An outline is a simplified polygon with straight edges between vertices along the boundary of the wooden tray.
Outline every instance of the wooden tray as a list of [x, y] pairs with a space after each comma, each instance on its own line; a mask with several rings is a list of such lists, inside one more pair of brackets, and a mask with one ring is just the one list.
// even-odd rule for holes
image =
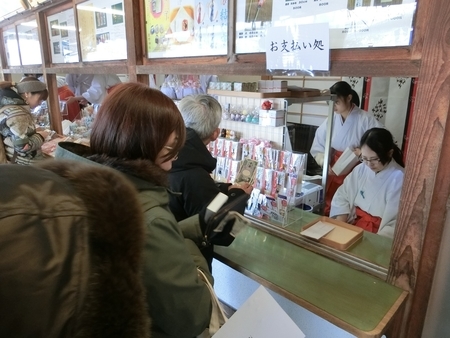
[[320, 221], [331, 224], [336, 227], [326, 235], [322, 237], [317, 241], [321, 243], [342, 251], [346, 250], [356, 243], [362, 239], [364, 230], [363, 229], [346, 223], [341, 221], [324, 216], [323, 216], [318, 219], [306, 225], [302, 229], [302, 231], [305, 230]]

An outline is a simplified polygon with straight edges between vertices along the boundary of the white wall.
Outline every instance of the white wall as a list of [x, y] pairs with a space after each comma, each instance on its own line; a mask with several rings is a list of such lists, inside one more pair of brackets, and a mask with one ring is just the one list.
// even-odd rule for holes
[[[214, 259], [213, 264], [213, 274], [215, 279], [214, 286], [216, 293], [221, 300], [233, 308], [238, 309], [253, 293], [260, 285], [258, 283], [218, 261]], [[287, 299], [269, 290], [270, 293], [282, 308], [298, 326], [303, 332], [307, 338], [346, 338], [355, 337], [307, 310], [301, 307]], [[281, 332], [279, 338], [283, 337]]]

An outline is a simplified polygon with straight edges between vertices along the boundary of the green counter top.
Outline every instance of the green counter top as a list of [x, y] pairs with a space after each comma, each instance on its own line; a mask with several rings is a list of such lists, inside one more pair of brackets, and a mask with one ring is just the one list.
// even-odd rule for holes
[[[392, 239], [365, 231], [362, 240], [344, 252], [362, 260], [381, 267], [388, 271], [390, 260], [392, 243]], [[272, 226], [286, 230], [300, 238], [305, 238], [299, 235], [304, 226], [319, 219], [321, 216], [310, 212], [306, 212], [296, 208], [289, 212], [287, 225], [283, 227], [281, 225], [273, 223]], [[257, 219], [249, 217], [249, 219], [256, 223]], [[334, 250], [339, 255], [339, 251], [331, 248], [329, 250]], [[314, 243], [314, 241], [308, 239], [310, 243]]]
[[229, 247], [215, 247], [216, 256], [220, 260], [231, 267], [249, 276], [294, 302], [353, 334], [363, 337], [379, 337], [385, 329], [387, 324], [403, 302], [407, 293], [400, 289], [384, 282], [379, 279], [297, 246], [284, 240], [252, 227], [246, 227]]

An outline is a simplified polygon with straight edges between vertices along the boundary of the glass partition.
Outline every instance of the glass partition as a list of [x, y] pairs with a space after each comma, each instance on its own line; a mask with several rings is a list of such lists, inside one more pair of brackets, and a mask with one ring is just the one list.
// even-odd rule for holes
[[4, 46], [5, 50], [7, 65], [10, 66], [21, 66], [20, 57], [18, 44], [15, 26], [14, 28], [10, 28], [3, 31]]
[[74, 13], [73, 9], [69, 9], [62, 12], [47, 17], [48, 28], [52, 62], [55, 63], [63, 63], [78, 62], [79, 60], [76, 36], [76, 30]]
[[272, 0], [248, 0], [237, 2], [236, 23], [236, 53], [252, 53], [265, 51], [264, 39], [268, 28], [274, 26], [299, 25], [317, 23], [328, 23], [330, 31], [330, 45], [331, 49], [350, 48], [380, 47], [410, 45], [413, 31], [412, 25], [416, 7], [416, 0], [340, 0], [328, 1], [324, 0], [306, 1], [287, 1], [283, 4], [276, 3]]
[[119, 60], [127, 58], [127, 51], [125, 25], [125, 21], [123, 1], [117, 0], [93, 0], [77, 5], [78, 25], [80, 28], [80, 43], [81, 47], [82, 61], [94, 61]]

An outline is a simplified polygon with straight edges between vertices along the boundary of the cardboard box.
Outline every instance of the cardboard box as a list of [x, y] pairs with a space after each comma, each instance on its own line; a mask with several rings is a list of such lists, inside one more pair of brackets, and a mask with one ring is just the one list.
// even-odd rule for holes
[[273, 92], [287, 92], [288, 88], [287, 83], [287, 81], [283, 80], [273, 80]]
[[283, 110], [263, 110], [261, 109], [259, 113], [259, 125], [264, 126], [275, 126], [273, 127], [283, 126], [285, 123], [285, 118], [286, 112]]

